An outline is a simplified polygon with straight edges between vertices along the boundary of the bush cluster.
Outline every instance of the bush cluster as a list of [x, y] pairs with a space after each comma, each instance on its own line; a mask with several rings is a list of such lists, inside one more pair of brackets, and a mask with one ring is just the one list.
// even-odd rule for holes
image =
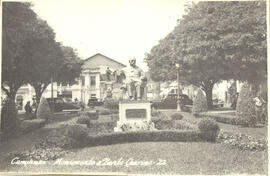
[[228, 145], [232, 147], [237, 148], [241, 150], [249, 150], [253, 151], [255, 150], [259, 150], [259, 151], [267, 149], [267, 141], [262, 139], [256, 139], [244, 134], [239, 133], [237, 134], [230, 133], [228, 132], [220, 131], [217, 137], [217, 140], [222, 143], [226, 145]]
[[119, 100], [118, 100], [111, 98], [109, 99], [105, 99], [104, 103], [104, 107], [108, 109], [113, 110], [119, 109]]
[[112, 111], [107, 109], [102, 109], [98, 111], [99, 115], [108, 115], [112, 114]]
[[193, 130], [197, 129], [195, 125], [191, 124], [190, 122], [184, 121], [180, 120], [182, 121], [178, 121], [174, 123], [173, 128], [173, 129], [180, 130]]
[[110, 133], [114, 131], [114, 127], [116, 126], [116, 122], [109, 122], [95, 123], [94, 121], [90, 121], [90, 123], [89, 128], [98, 134], [101, 133]]
[[1, 111], [1, 129], [3, 133], [3, 136], [2, 136], [4, 140], [8, 139], [12, 137], [16, 137], [20, 135], [21, 133], [20, 122], [17, 116], [17, 111], [14, 103], [11, 99], [7, 98], [4, 102], [3, 107]]
[[90, 118], [87, 116], [81, 116], [77, 119], [76, 123], [79, 124], [86, 124], [87, 126], [88, 127], [90, 123]]
[[86, 142], [85, 140], [87, 136], [90, 132], [89, 128], [81, 126], [82, 125], [63, 125], [62, 127], [49, 133], [49, 135], [37, 145], [42, 148], [58, 147], [63, 148], [71, 148], [80, 147], [84, 146]]
[[171, 117], [166, 115], [166, 114], [163, 113], [159, 111], [154, 110], [154, 111], [151, 113], [155, 115], [153, 117], [152, 115], [152, 120], [153, 122], [161, 120], [171, 120]]
[[254, 94], [250, 89], [250, 87], [246, 82], [242, 87], [238, 98], [236, 110], [236, 116], [242, 121], [246, 123], [250, 126], [252, 126], [256, 124], [256, 123], [255, 104], [253, 100], [254, 98]]
[[174, 120], [181, 120], [183, 117], [183, 115], [179, 113], [175, 113], [171, 115], [171, 119]]
[[217, 132], [219, 131], [219, 127], [216, 121], [212, 119], [208, 118], [206, 119], [202, 119], [198, 124], [198, 129], [201, 131], [210, 131]]
[[38, 119], [43, 119], [50, 120], [52, 117], [52, 113], [48, 103], [46, 99], [44, 98], [42, 98], [39, 104], [37, 109], [37, 113], [36, 114]]
[[198, 116], [196, 117], [205, 117], [212, 118], [216, 120], [218, 122], [234, 125], [248, 126], [248, 122], [243, 119], [238, 118], [235, 116], [230, 115], [226, 114], [222, 114], [206, 113], [201, 113], [196, 115]]
[[156, 129], [161, 130], [192, 130], [196, 129], [196, 126], [186, 121], [180, 120], [180, 121], [164, 120], [156, 120], [158, 121], [154, 121], [155, 127]]
[[22, 133], [26, 133], [31, 131], [35, 129], [37, 129], [43, 127], [46, 123], [46, 119], [35, 119], [31, 120], [25, 120], [21, 122], [21, 127]]
[[201, 89], [198, 89], [198, 91], [195, 97], [192, 108], [192, 113], [195, 117], [198, 113], [203, 112], [207, 110], [207, 102], [206, 97]]
[[161, 112], [153, 108], [151, 110], [151, 115], [152, 117], [156, 117], [160, 116]]

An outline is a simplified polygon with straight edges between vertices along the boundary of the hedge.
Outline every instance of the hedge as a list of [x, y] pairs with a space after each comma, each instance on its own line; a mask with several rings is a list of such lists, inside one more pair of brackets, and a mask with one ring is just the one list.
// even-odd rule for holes
[[26, 133], [31, 131], [35, 129], [37, 129], [43, 127], [46, 123], [46, 119], [35, 119], [31, 120], [25, 120], [21, 122], [21, 127], [22, 133]]
[[212, 118], [216, 120], [218, 122], [234, 125], [248, 126], [246, 125], [248, 125], [245, 121], [240, 119], [235, 116], [230, 115], [226, 114], [222, 114], [208, 113], [201, 113], [197, 114], [197, 117], [207, 117]]
[[159, 141], [176, 142], [188, 142], [205, 141], [214, 142], [216, 139], [217, 133], [212, 132], [208, 131], [209, 132], [193, 131], [138, 131], [134, 132], [121, 132], [104, 134], [92, 135], [88, 135], [86, 141], [88, 141], [86, 146], [91, 146], [108, 145], [120, 143], [141, 142], [148, 142], [152, 141], [155, 142]]

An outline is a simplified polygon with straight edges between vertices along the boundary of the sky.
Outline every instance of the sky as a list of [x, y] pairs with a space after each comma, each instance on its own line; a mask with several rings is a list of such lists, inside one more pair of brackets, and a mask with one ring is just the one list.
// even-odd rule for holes
[[138, 66], [147, 72], [147, 65], [144, 61], [145, 53], [150, 52], [151, 48], [155, 45], [170, 32], [173, 30], [177, 23], [177, 20], [184, 14], [184, 5], [188, 2], [181, 0], [96, 0], [33, 0], [33, 10], [52, 27], [56, 34], [56, 40], [63, 43], [64, 45], [73, 47], [77, 52], [81, 59], [86, 59], [97, 53], [100, 53], [115, 60], [127, 65], [129, 58], [136, 58]]

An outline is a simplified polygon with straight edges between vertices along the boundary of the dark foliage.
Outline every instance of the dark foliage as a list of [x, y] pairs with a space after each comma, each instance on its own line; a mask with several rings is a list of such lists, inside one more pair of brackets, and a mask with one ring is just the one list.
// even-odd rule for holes
[[113, 110], [119, 109], [119, 101], [115, 99], [111, 99], [113, 98], [109, 99], [106, 99], [104, 102], [104, 107], [108, 109]]
[[20, 122], [17, 116], [17, 111], [14, 103], [13, 100], [12, 100], [8, 98], [4, 103], [3, 107], [1, 111], [1, 128], [3, 133], [3, 137], [4, 139], [8, 139], [12, 137], [16, 137], [20, 135], [21, 133]]
[[171, 119], [174, 120], [181, 120], [183, 117], [183, 115], [179, 113], [175, 113], [171, 115]]

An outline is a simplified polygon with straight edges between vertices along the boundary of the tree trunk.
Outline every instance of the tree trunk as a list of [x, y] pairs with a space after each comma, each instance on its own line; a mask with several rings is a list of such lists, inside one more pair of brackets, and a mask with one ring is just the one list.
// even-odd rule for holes
[[9, 86], [9, 90], [7, 89], [2, 85], [2, 89], [6, 94], [8, 98], [10, 98], [15, 104], [15, 100], [16, 94], [20, 86], [16, 85], [18, 86], [15, 85], [11, 86]]
[[215, 82], [211, 81], [206, 81], [208, 82], [204, 82], [204, 84], [203, 89], [206, 95], [207, 105], [208, 109], [212, 109], [213, 107], [212, 93]]
[[212, 89], [210, 90], [205, 91], [206, 95], [208, 109], [212, 109], [213, 107], [212, 94]]
[[49, 84], [48, 83], [44, 84], [32, 83], [30, 84], [34, 87], [36, 95], [36, 106], [35, 115], [37, 111], [37, 109], [38, 108], [41, 98], [41, 97], [43, 93]]

